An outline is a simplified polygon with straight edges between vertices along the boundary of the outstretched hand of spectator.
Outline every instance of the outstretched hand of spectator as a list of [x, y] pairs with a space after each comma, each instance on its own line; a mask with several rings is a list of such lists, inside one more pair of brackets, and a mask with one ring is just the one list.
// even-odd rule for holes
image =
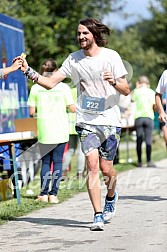
[[16, 56], [13, 60], [13, 62], [12, 60], [13, 64], [17, 61], [21, 62], [21, 63], [20, 67], [19, 67], [21, 71], [25, 72], [27, 70], [28, 66], [28, 64], [25, 58], [26, 58], [26, 56], [23, 52], [20, 56]]
[[20, 59], [16, 59], [11, 66], [12, 71], [15, 71], [21, 68], [22, 66], [22, 60]]

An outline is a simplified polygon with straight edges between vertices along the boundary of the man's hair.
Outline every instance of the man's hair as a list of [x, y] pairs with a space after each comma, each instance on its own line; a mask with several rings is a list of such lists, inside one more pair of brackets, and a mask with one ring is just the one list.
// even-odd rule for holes
[[44, 62], [43, 62], [40, 70], [40, 74], [47, 73], [47, 75], [51, 75], [53, 72], [53, 71], [57, 70], [57, 64], [55, 60], [51, 58], [46, 59]]
[[106, 45], [108, 41], [107, 42], [106, 36], [109, 36], [110, 34], [110, 30], [107, 26], [103, 24], [99, 21], [93, 18], [85, 18], [87, 19], [80, 20], [79, 24], [86, 26], [87, 28], [93, 35], [97, 45], [101, 47], [105, 46]]

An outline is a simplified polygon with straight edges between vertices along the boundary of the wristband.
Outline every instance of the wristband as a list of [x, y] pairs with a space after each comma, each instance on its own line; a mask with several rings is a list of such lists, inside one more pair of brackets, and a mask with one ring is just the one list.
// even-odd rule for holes
[[117, 83], [115, 82], [110, 85], [113, 86], [113, 87], [117, 85]]
[[116, 86], [116, 82], [115, 82], [111, 84], [113, 87]]
[[39, 73], [35, 71], [35, 70], [28, 66], [29, 67], [25, 70], [24, 75], [25, 75], [34, 82], [37, 82], [39, 77]]
[[28, 67], [23, 73], [24, 75], [28, 75], [27, 74], [30, 69], [29, 65]]

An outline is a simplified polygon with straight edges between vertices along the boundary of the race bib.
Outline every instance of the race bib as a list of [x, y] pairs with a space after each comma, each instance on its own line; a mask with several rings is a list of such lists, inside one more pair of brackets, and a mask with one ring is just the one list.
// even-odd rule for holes
[[93, 97], [85, 96], [84, 94], [82, 101], [82, 107], [83, 111], [88, 113], [95, 114], [103, 114], [103, 113], [105, 109], [105, 99], [103, 98]]

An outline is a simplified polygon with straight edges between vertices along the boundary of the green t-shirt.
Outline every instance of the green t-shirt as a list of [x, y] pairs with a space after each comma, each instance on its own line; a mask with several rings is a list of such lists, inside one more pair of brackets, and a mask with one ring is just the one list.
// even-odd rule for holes
[[37, 84], [33, 85], [30, 91], [28, 102], [28, 106], [36, 107], [37, 111], [37, 119], [38, 141], [44, 144], [48, 144], [63, 143], [69, 141], [69, 132], [68, 115], [66, 111], [67, 106], [74, 104], [72, 96], [71, 91], [68, 85], [64, 83], [59, 83], [53, 88], [49, 90], [46, 89]]
[[139, 87], [134, 89], [132, 95], [132, 99], [135, 103], [135, 113], [134, 115], [135, 119], [142, 117], [147, 117], [153, 119], [154, 119], [154, 115], [153, 106], [155, 103], [155, 93], [152, 89], [145, 86], [143, 87]]

